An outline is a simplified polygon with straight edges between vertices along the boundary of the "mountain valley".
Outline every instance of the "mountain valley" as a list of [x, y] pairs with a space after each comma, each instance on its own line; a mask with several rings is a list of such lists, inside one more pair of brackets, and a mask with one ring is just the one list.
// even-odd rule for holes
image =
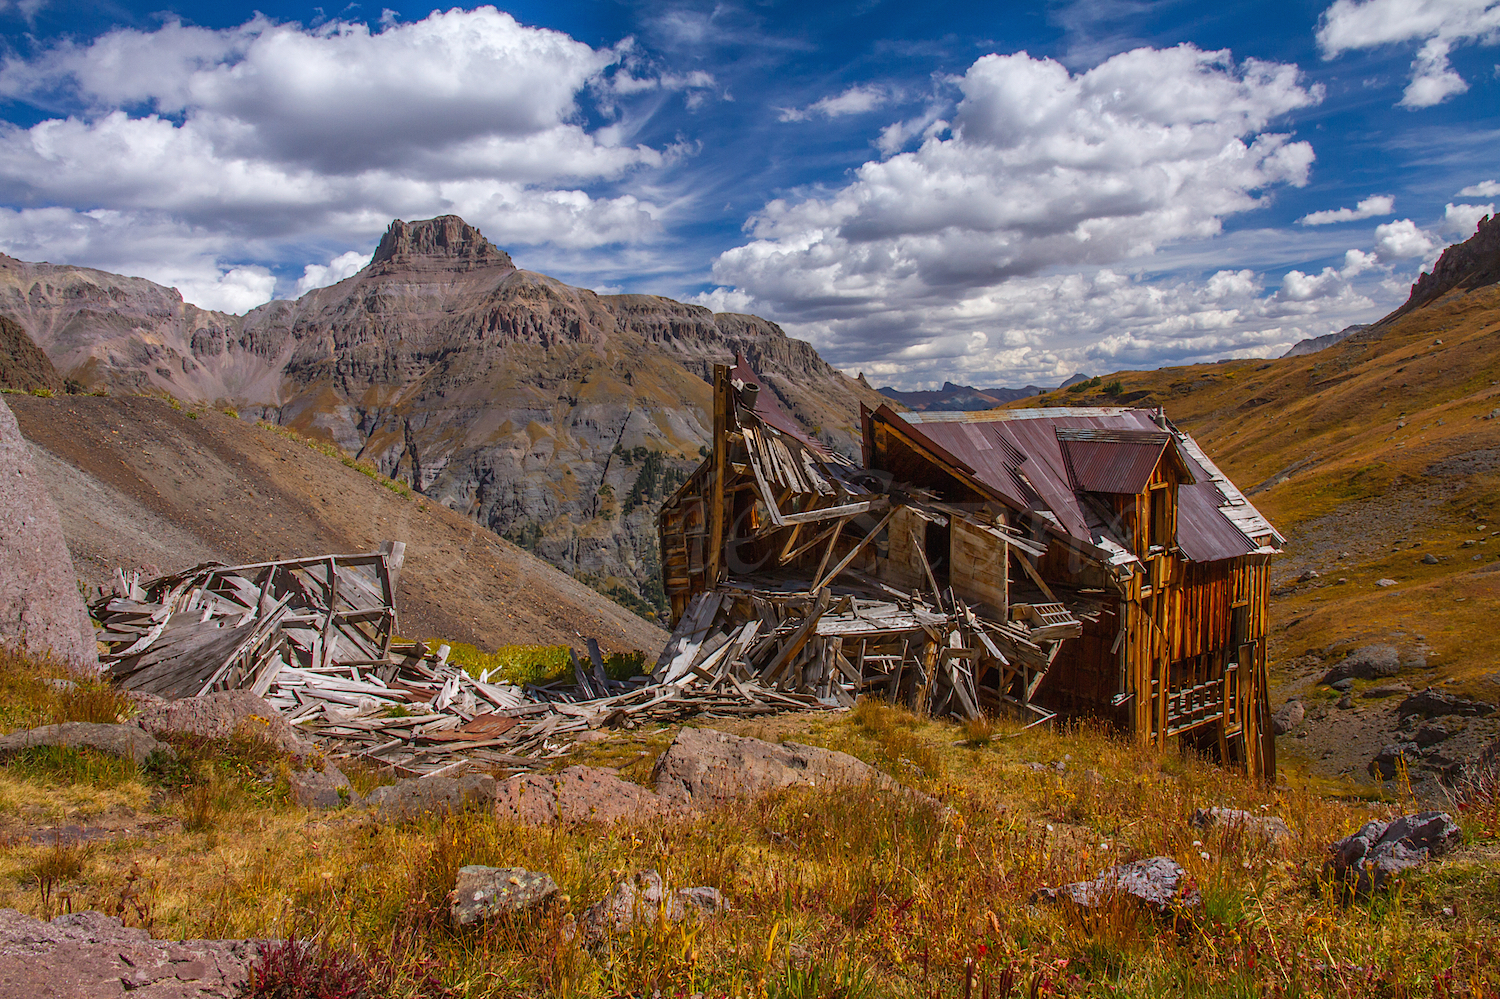
[[651, 617], [661, 610], [653, 507], [697, 463], [708, 436], [711, 367], [744, 354], [785, 409], [829, 445], [851, 455], [856, 449], [859, 403], [879, 403], [876, 392], [832, 368], [806, 343], [788, 338], [774, 323], [646, 295], [599, 295], [516, 267], [509, 256], [460, 219], [451, 216], [420, 222], [393, 222], [368, 266], [353, 277], [290, 302], [275, 301], [237, 317], [186, 305], [177, 292], [138, 278], [0, 257], [0, 311], [25, 330], [62, 373], [90, 391], [150, 393], [222, 407], [333, 441], [345, 451]]

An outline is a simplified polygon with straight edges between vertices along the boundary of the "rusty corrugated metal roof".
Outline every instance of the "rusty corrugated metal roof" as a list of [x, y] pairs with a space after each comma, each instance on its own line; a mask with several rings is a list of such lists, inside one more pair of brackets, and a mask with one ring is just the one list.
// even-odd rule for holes
[[1146, 487], [1171, 440], [1170, 435], [1164, 431], [1103, 431], [1088, 429], [1056, 428], [1055, 434], [1059, 441], [1068, 476], [1075, 490], [1134, 495]]
[[885, 420], [900, 419], [919, 435], [973, 469], [973, 477], [1015, 507], [1041, 515], [1075, 538], [1096, 545], [1106, 542], [1122, 545], [1087, 507], [1084, 494], [1091, 492], [1139, 492], [1159, 460], [1169, 454], [1193, 481], [1179, 488], [1178, 544], [1189, 559], [1208, 562], [1263, 550], [1239, 524], [1280, 538], [1187, 436], [1174, 428], [1163, 429], [1150, 411], [1120, 407], [1077, 409], [1062, 408], [952, 413], [897, 413], [882, 406]]

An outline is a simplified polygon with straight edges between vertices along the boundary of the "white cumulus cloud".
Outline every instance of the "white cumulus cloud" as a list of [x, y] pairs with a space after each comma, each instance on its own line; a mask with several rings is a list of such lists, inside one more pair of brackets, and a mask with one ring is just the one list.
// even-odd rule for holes
[[864, 163], [842, 190], [773, 201], [749, 221], [750, 241], [719, 255], [712, 272], [719, 283], [752, 296], [760, 309], [812, 339], [841, 365], [906, 379], [901, 367], [931, 349], [965, 359], [958, 367], [977, 372], [1014, 368], [1010, 380], [1049, 376], [1100, 351], [1142, 364], [1202, 352], [1259, 349], [1268, 313], [1291, 306], [1242, 289], [1248, 278], [1217, 277], [1205, 285], [1159, 285], [1121, 274], [1116, 265], [1149, 258], [1163, 244], [1215, 236], [1228, 216], [1263, 206], [1276, 186], [1305, 184], [1313, 149], [1269, 127], [1274, 119], [1321, 100], [1321, 91], [1301, 85], [1295, 68], [1185, 46], [1126, 52], [1077, 75], [1058, 63], [1023, 53], [983, 56], [958, 83], [963, 95], [947, 127], [931, 132], [916, 150]]
[[[0, 200], [18, 210], [69, 209], [77, 216], [52, 243], [72, 246], [68, 261], [100, 265], [119, 254], [91, 238], [103, 231], [87, 212], [115, 212], [110, 226], [172, 233], [180, 243], [134, 265], [138, 274], [182, 260], [213, 259], [225, 281], [239, 264], [220, 255], [227, 245], [257, 248], [271, 259], [292, 254], [308, 238], [368, 246], [392, 219], [459, 213], [496, 241], [575, 248], [649, 239], [659, 230], [656, 206], [634, 197], [586, 193], [583, 188], [668, 162], [675, 153], [629, 143], [622, 129], [581, 125], [580, 100], [592, 88], [609, 89], [601, 74], [621, 59], [616, 49], [595, 49], [559, 32], [523, 26], [493, 7], [435, 12], [419, 22], [383, 22], [382, 28], [337, 20], [312, 29], [259, 16], [235, 28], [207, 29], [170, 22], [153, 31], [116, 30], [86, 44], [61, 41], [32, 58], [10, 57], [0, 64], [0, 96], [57, 112], [28, 128], [0, 122]], [[706, 73], [657, 83], [671, 89], [712, 84]], [[270, 287], [240, 275], [235, 296]], [[306, 271], [297, 286], [334, 279], [329, 272]], [[12, 254], [23, 244], [1, 243]]]
[[1458, 197], [1493, 197], [1500, 196], [1500, 181], [1488, 180], [1464, 188], [1458, 192]]
[[1386, 195], [1376, 195], [1361, 200], [1354, 209], [1344, 208], [1314, 212], [1307, 215], [1298, 220], [1301, 225], [1313, 226], [1359, 220], [1390, 214], [1394, 211], [1394, 197]]
[[335, 284], [359, 272], [369, 261], [371, 255], [358, 251], [349, 251], [333, 258], [328, 264], [309, 264], [305, 266], [303, 275], [296, 285], [296, 294], [300, 296], [310, 290]]
[[1481, 205], [1447, 203], [1445, 210], [1444, 220], [1442, 228], [1462, 241], [1475, 234], [1479, 221], [1485, 217], [1494, 215], [1494, 203]]
[[1347, 51], [1418, 41], [1422, 42], [1412, 63], [1412, 76], [1399, 104], [1414, 109], [1432, 106], [1468, 89], [1468, 84], [1452, 67], [1448, 57], [1452, 48], [1465, 42], [1492, 45], [1500, 41], [1500, 0], [1336, 0], [1322, 15], [1316, 36], [1324, 58], [1331, 59]]
[[1383, 261], [1428, 257], [1439, 244], [1432, 235], [1419, 227], [1409, 218], [1376, 226], [1374, 242], [1375, 252]]

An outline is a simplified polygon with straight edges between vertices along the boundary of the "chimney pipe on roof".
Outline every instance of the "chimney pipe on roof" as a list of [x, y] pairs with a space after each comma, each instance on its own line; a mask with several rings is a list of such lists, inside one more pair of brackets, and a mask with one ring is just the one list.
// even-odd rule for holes
[[751, 382], [746, 382], [740, 392], [742, 402], [745, 407], [751, 411], [755, 411], [760, 388], [758, 384]]

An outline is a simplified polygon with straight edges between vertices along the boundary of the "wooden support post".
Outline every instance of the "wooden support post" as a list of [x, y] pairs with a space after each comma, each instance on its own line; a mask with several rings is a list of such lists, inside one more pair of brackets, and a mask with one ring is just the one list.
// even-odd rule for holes
[[821, 580], [825, 570], [836, 547], [844, 527], [848, 523], [848, 519], [838, 521], [833, 529], [831, 537], [814, 574], [814, 580]]
[[725, 365], [714, 365], [713, 452], [713, 475], [710, 498], [709, 550], [705, 563], [705, 585], [709, 590], [716, 586], [719, 579], [724, 533], [727, 434], [729, 413], [729, 367]]
[[876, 536], [883, 530], [900, 507], [893, 507], [886, 515], [825, 577], [820, 575], [814, 582], [812, 589], [816, 590], [826, 585], [841, 574]]

